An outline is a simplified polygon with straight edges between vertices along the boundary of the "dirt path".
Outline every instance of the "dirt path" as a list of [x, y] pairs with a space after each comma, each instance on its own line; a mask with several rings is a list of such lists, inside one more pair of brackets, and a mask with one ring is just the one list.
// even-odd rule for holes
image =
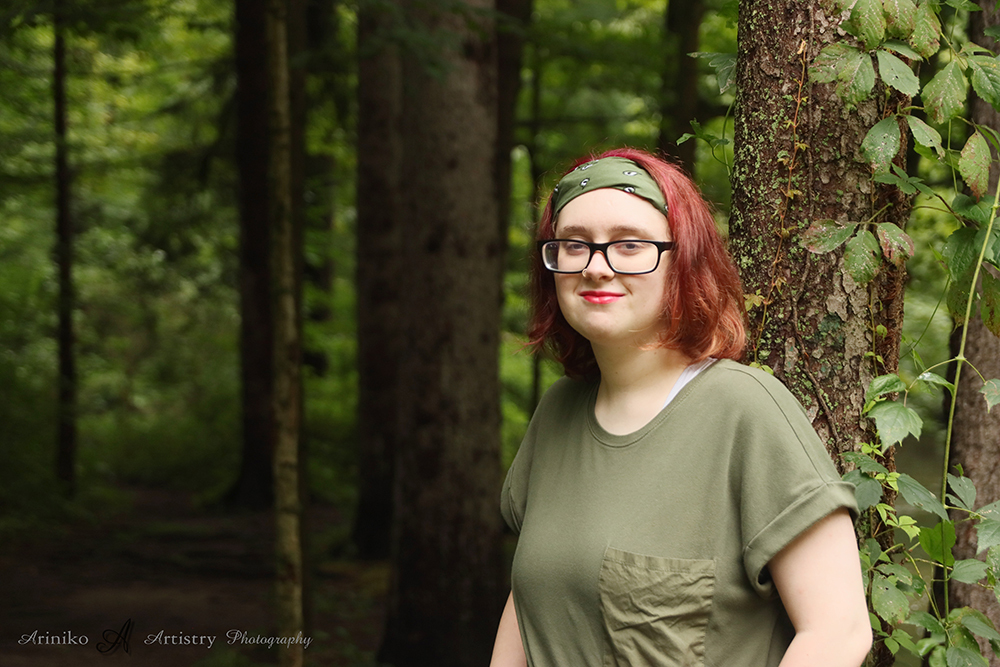
[[[192, 510], [184, 497], [167, 492], [135, 491], [132, 511], [99, 527], [75, 526], [4, 548], [0, 557], [0, 667], [85, 667], [118, 663], [147, 667], [248, 667], [253, 664], [276, 664], [281, 645], [265, 643], [275, 637], [270, 603], [272, 588], [272, 522], [269, 514], [207, 515]], [[380, 632], [387, 575], [386, 566], [320, 559], [310, 589], [315, 597], [315, 617], [305, 654], [309, 665], [358, 666], [369, 664]], [[340, 519], [332, 509], [316, 508], [311, 525], [328, 529]], [[129, 652], [121, 641], [113, 648], [118, 637], [127, 636]]]

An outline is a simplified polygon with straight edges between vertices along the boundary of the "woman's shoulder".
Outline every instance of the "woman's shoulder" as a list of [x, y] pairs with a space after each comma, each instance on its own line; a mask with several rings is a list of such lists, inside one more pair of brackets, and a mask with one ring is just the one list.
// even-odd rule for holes
[[785, 385], [778, 379], [763, 369], [747, 365], [728, 359], [722, 359], [715, 363], [710, 374], [706, 374], [706, 389], [720, 400], [732, 405], [744, 404], [759, 410], [769, 403], [783, 410], [792, 409], [802, 412], [802, 406]]

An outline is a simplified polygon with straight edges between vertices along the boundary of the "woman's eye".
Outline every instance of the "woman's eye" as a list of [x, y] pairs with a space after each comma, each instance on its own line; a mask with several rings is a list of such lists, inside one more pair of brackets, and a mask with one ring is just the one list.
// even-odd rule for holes
[[575, 254], [584, 253], [588, 251], [587, 245], [582, 243], [574, 243], [570, 242], [563, 244], [564, 250], [568, 253]]
[[643, 248], [643, 244], [639, 242], [623, 242], [616, 245], [619, 251], [630, 253], [639, 251]]

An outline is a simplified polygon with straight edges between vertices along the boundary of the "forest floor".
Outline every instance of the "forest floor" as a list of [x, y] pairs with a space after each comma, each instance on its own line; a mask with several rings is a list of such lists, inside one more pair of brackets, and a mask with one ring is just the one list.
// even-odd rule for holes
[[[131, 508], [97, 525], [89, 523], [43, 529], [0, 547], [0, 667], [88, 667], [119, 662], [140, 667], [247, 667], [277, 664], [279, 652], [288, 648], [265, 642], [276, 635], [273, 616], [273, 522], [270, 513], [221, 514], [194, 508], [186, 495], [173, 492], [133, 489]], [[307, 666], [356, 667], [372, 665], [382, 626], [389, 567], [384, 563], [362, 563], [319, 556], [310, 585], [314, 612], [305, 653]], [[313, 507], [310, 517], [311, 526], [343, 530], [343, 518], [331, 507]], [[128, 653], [123, 643], [108, 651], [122, 634], [128, 637]]]

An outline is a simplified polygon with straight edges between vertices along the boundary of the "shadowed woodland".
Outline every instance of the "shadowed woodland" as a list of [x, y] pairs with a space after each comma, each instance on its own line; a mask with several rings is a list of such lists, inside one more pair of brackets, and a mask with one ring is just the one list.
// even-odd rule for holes
[[[0, 9], [0, 563], [0, 664], [21, 667], [101, 664], [126, 658], [144, 666], [374, 665], [462, 667], [488, 664], [515, 543], [499, 516], [499, 488], [542, 393], [562, 372], [556, 362], [526, 351], [528, 261], [542, 199], [575, 158], [618, 145], [665, 153], [691, 173], [711, 203], [743, 276], [750, 327], [748, 359], [778, 375], [795, 392], [838, 466], [871, 501], [858, 534], [889, 552], [894, 525], [878, 502], [926, 521], [936, 514], [885, 476], [902, 471], [937, 494], [942, 467], [976, 483], [980, 505], [1000, 499], [1000, 416], [987, 410], [989, 379], [1000, 377], [1000, 232], [994, 231], [1000, 61], [994, 56], [1000, 21], [992, 3], [763, 0], [13, 0]], [[980, 641], [987, 660], [1000, 665], [977, 625], [933, 643], [934, 630], [884, 596], [871, 601], [878, 618], [902, 621], [938, 665]], [[993, 581], [937, 593], [1000, 622]], [[869, 664], [892, 665], [906, 640], [884, 621]], [[971, 524], [958, 526], [956, 553], [969, 560], [978, 554]], [[956, 355], [977, 368], [956, 378]], [[949, 94], [934, 87], [940, 76], [953, 77]], [[891, 578], [891, 593], [914, 587]]]

